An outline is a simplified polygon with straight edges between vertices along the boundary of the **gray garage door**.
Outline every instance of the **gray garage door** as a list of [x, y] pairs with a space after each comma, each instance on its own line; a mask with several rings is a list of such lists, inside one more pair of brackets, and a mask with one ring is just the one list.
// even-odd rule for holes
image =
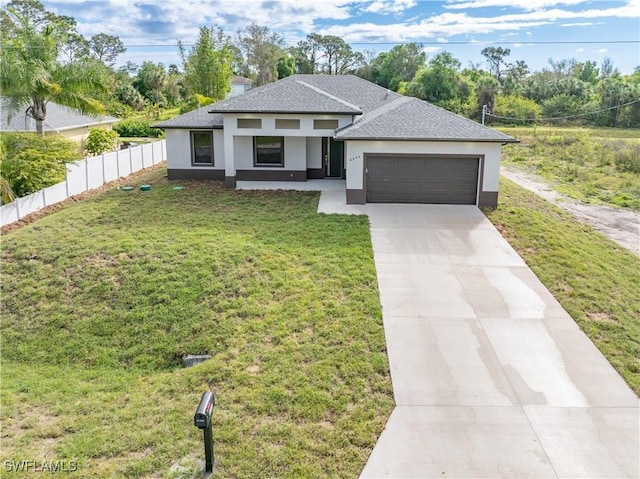
[[476, 204], [478, 180], [478, 158], [438, 158], [421, 156], [401, 157], [367, 155], [367, 183], [366, 198], [367, 202], [392, 203], [458, 204]]

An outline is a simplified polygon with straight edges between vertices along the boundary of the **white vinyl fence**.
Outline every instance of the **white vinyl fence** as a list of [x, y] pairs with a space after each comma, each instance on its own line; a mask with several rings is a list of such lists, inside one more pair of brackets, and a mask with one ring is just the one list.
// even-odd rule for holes
[[67, 173], [65, 181], [39, 191], [30, 195], [17, 199], [10, 203], [0, 207], [0, 227], [14, 222], [45, 207], [61, 202], [70, 197], [99, 187], [107, 183], [127, 176], [133, 173], [165, 161], [166, 157], [166, 139], [93, 157], [89, 157], [67, 165]]

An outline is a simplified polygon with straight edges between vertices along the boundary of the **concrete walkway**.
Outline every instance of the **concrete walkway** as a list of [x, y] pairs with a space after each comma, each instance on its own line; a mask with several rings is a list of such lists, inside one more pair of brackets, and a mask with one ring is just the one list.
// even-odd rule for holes
[[425, 205], [370, 205], [365, 206], [371, 221], [371, 230], [396, 406], [360, 478], [620, 478], [640, 476], [640, 412], [638, 398], [477, 207]]

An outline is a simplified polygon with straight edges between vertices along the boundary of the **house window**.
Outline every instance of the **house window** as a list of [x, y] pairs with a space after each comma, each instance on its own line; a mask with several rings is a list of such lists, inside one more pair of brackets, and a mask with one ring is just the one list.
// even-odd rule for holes
[[275, 125], [276, 129], [300, 129], [300, 120], [298, 119], [276, 119], [275, 121]]
[[260, 118], [241, 118], [237, 120], [237, 127], [241, 129], [260, 129], [262, 126], [262, 122]]
[[191, 141], [192, 165], [197, 166], [201, 165], [204, 166], [214, 166], [214, 160], [213, 137], [213, 131], [191, 131]]
[[254, 137], [254, 166], [284, 166], [284, 137], [260, 136], [258, 137]]
[[338, 120], [320, 120], [316, 119], [315, 121], [314, 119], [314, 129], [318, 130], [319, 129], [327, 129], [336, 130], [338, 127]]

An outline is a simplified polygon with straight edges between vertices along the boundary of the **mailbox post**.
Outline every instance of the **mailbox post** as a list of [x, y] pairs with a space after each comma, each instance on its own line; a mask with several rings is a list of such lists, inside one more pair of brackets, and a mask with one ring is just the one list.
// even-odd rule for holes
[[194, 416], [194, 425], [203, 431], [205, 456], [205, 472], [213, 472], [214, 457], [213, 450], [212, 427], [211, 418], [215, 402], [214, 394], [212, 392], [208, 391], [203, 394]]

